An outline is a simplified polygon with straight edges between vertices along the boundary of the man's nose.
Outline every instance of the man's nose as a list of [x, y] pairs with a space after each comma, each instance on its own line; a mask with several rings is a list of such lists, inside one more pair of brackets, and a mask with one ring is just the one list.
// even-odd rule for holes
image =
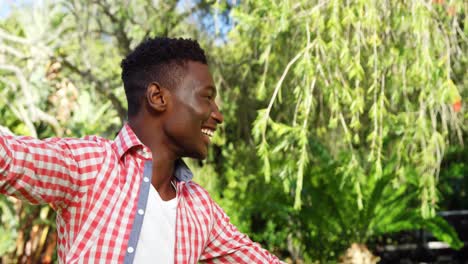
[[219, 107], [216, 105], [218, 104], [214, 104], [214, 108], [211, 114], [211, 117], [219, 124], [223, 123], [224, 119], [224, 118], [221, 112], [219, 111]]

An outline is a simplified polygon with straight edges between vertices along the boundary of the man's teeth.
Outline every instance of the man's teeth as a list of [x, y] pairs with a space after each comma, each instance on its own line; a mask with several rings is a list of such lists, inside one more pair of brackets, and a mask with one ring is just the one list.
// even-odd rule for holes
[[214, 133], [214, 131], [207, 129], [202, 129], [201, 132], [210, 137], [212, 137]]

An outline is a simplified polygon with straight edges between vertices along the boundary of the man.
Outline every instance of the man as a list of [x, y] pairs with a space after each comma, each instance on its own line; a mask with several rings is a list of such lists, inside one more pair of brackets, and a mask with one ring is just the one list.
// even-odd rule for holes
[[61, 263], [278, 263], [278, 259], [242, 234], [230, 223], [228, 217], [203, 188], [191, 181], [193, 175], [181, 159], [186, 157], [206, 159], [211, 138], [223, 118], [215, 101], [216, 91], [204, 52], [196, 41], [185, 39], [156, 38], [144, 41], [122, 61], [122, 77], [128, 104], [128, 120], [113, 142], [93, 135], [83, 139], [55, 138], [39, 140], [30, 137], [0, 136], [0, 193], [17, 197], [33, 203], [48, 203], [57, 210], [58, 256]]

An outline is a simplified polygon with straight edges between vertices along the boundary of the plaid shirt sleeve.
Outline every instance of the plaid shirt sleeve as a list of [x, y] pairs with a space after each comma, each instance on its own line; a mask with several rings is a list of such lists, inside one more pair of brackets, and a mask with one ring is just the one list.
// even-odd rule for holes
[[28, 201], [35, 204], [42, 203], [50, 203], [55, 209], [63, 208], [79, 199], [95, 181], [95, 177], [103, 158], [103, 147], [96, 142], [80, 139], [65, 139], [53, 138], [42, 140], [30, 137], [5, 135], [0, 135], [0, 193]]
[[230, 219], [220, 207], [214, 201], [214, 225], [211, 232], [210, 237], [203, 253], [200, 258], [200, 262], [205, 263], [283, 263], [276, 257], [263, 248], [257, 243], [251, 241], [249, 237], [237, 230], [235, 226], [230, 223]]

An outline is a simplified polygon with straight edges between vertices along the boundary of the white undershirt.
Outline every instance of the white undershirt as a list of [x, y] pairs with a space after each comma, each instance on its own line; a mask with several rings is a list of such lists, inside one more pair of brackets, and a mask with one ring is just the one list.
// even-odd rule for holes
[[167, 201], [163, 201], [158, 193], [151, 184], [148, 197], [147, 206], [137, 247], [134, 260], [134, 263], [143, 264], [149, 263], [168, 264], [174, 264], [175, 233], [177, 198]]

